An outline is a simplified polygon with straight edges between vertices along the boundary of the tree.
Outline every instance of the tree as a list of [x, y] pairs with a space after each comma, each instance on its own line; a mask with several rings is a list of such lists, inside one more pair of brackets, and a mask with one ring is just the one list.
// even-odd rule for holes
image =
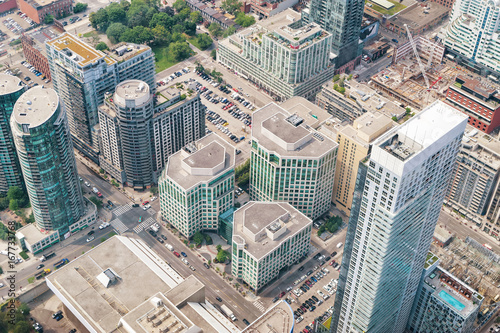
[[216, 59], [216, 49], [213, 49], [211, 52], [211, 56], [215, 61]]
[[49, 14], [45, 16], [44, 21], [45, 24], [52, 24], [54, 21], [54, 16], [50, 14]]
[[19, 209], [19, 207], [18, 200], [16, 199], [12, 199], [9, 204], [9, 208], [11, 211], [15, 211]]
[[197, 232], [193, 235], [193, 240], [198, 246], [202, 244], [204, 239], [203, 235], [199, 231]]
[[153, 186], [150, 188], [150, 192], [154, 195], [157, 195], [158, 193], [158, 188], [157, 186]]
[[10, 186], [7, 193], [7, 198], [10, 200], [16, 199], [19, 200], [23, 198], [25, 194], [21, 188], [17, 186]]
[[224, 263], [227, 259], [229, 254], [227, 251], [223, 250], [219, 251], [216, 257], [217, 259], [220, 263]]
[[89, 19], [91, 24], [94, 29], [105, 32], [108, 26], [109, 26], [109, 22], [107, 10], [103, 8], [102, 8], [97, 11], [98, 12], [93, 12], [89, 15]]
[[195, 60], [195, 66], [196, 64], [195, 71], [200, 72], [201, 72], [201, 73], [205, 71], [205, 70], [202, 64], [197, 60], [196, 62]]
[[224, 38], [228, 37], [232, 35], [236, 32], [236, 29], [232, 26], [228, 27], [225, 31], [224, 29], [223, 36]]
[[22, 303], [19, 307], [18, 309], [22, 314], [27, 315], [30, 313], [30, 309], [28, 305], [26, 303]]
[[395, 116], [394, 115], [391, 119], [395, 122], [399, 121], [397, 120], [399, 119]]
[[187, 35], [191, 36], [195, 36], [196, 34], [196, 24], [192, 22], [188, 21], [185, 21], [183, 25], [184, 31]]
[[336, 74], [333, 78], [333, 82], [335, 82], [339, 80], [340, 79], [340, 75], [338, 74]]
[[201, 50], [205, 50], [212, 45], [213, 41], [208, 35], [203, 33], [204, 34], [199, 34], [197, 37], [198, 45], [200, 46]]
[[251, 15], [246, 15], [242, 12], [239, 12], [236, 16], [235, 23], [240, 25], [243, 27], [247, 27], [253, 25], [255, 22], [255, 18]]
[[34, 223], [35, 221], [34, 215], [32, 212], [29, 217], [25, 220], [25, 223]]
[[110, 23], [119, 22], [125, 22], [126, 18], [126, 12], [122, 4], [120, 4], [112, 2], [111, 4], [106, 7], [107, 11], [108, 19]]
[[220, 25], [216, 23], [211, 23], [208, 29], [210, 33], [213, 37], [220, 37], [222, 34], [222, 29]]
[[[143, 4], [135, 2], [137, 1], [132, 1], [132, 4], [129, 10], [126, 15], [127, 19], [128, 26], [132, 28], [138, 26], [147, 26], [149, 25], [149, 21], [147, 19], [147, 15], [149, 10], [148, 6], [142, 3]], [[151, 19], [154, 15], [154, 13], [151, 17]]]
[[231, 14], [235, 14], [238, 10], [239, 11], [242, 6], [242, 3], [237, 0], [224, 0], [221, 5], [222, 10], [223, 9], [227, 12]]
[[84, 3], [78, 3], [80, 2], [76, 3], [74, 9], [73, 8], [74, 13], [78, 13], [82, 12], [86, 10], [88, 6], [88, 4]]
[[13, 331], [15, 333], [30, 333], [31, 331], [31, 327], [29, 323], [23, 320], [21, 321], [16, 322], [16, 324]]
[[219, 253], [222, 249], [222, 246], [220, 244], [216, 246], [216, 249]]
[[166, 45], [170, 43], [171, 41], [171, 35], [164, 26], [160, 25], [157, 25], [156, 27], [152, 29], [152, 31], [155, 41], [156, 44], [162, 45]]
[[122, 36], [125, 32], [127, 29], [127, 27], [121, 23], [115, 22], [116, 23], [112, 23], [108, 28], [107, 27], [106, 34], [108, 38], [112, 43], [116, 43], [120, 41]]
[[188, 43], [178, 41], [180, 42], [175, 42], [170, 44], [169, 49], [171, 55], [175, 60], [180, 61], [185, 59], [189, 57], [190, 56], [192, 51]]
[[122, 35], [120, 40], [122, 41], [135, 43], [139, 44], [143, 44], [148, 43], [154, 39], [154, 36], [150, 28], [147, 28], [143, 26], [136, 26], [133, 28], [128, 28]]
[[176, 11], [178, 13], [182, 11], [183, 9], [188, 8], [187, 4], [186, 4], [185, 0], [176, 0], [173, 4], [172, 6]]
[[340, 87], [338, 91], [340, 92], [338, 93], [344, 94], [346, 89], [344, 88], [346, 87]]
[[108, 48], [107, 44], [104, 42], [100, 42], [96, 45], [95, 49], [100, 51], [107, 50]]
[[410, 107], [406, 107], [405, 110], [407, 115], [409, 115], [411, 112], [411, 108]]
[[166, 28], [166, 29], [170, 29], [174, 24], [174, 20], [168, 14], [159, 12], [161, 13], [155, 13], [151, 19], [149, 27], [152, 28], [156, 27], [156, 26], [160, 25]]
[[94, 196], [93, 196], [89, 198], [90, 201], [96, 205], [97, 209], [98, 209], [102, 208], [103, 204], [103, 202], [96, 197]]
[[194, 11], [190, 13], [190, 18], [193, 23], [198, 24], [202, 22], [203, 22], [203, 18], [200, 12], [196, 11]]

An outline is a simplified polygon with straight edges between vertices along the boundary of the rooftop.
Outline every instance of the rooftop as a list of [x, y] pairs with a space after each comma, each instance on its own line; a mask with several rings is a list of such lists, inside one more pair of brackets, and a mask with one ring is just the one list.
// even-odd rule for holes
[[280, 245], [284, 241], [293, 236], [311, 224], [312, 220], [307, 217], [288, 203], [282, 202], [281, 203], [259, 202], [252, 201], [235, 211], [234, 215], [233, 232], [233, 241], [237, 243], [242, 243], [246, 244], [246, 250], [252, 254], [258, 260]]
[[[171, 332], [184, 333], [235, 333], [240, 332], [233, 324], [211, 305], [205, 302], [205, 286], [193, 275], [183, 278], [141, 240], [119, 236], [114, 236], [46, 277], [47, 284], [67, 306], [76, 310], [81, 317], [80, 321], [90, 329], [100, 332], [115, 332], [119, 325], [130, 327], [136, 332], [152, 333], [169, 327]], [[141, 280], [141, 287], [137, 288], [137, 282]]]
[[486, 79], [470, 78], [463, 75], [459, 75], [456, 79], [455, 83], [449, 87], [452, 89], [459, 92], [473, 99], [479, 99], [479, 101], [493, 109], [500, 107], [500, 95], [498, 92], [498, 87], [490, 81]]
[[119, 106], [123, 107], [128, 106], [132, 104], [136, 107], [139, 107], [144, 104], [147, 103], [151, 96], [150, 89], [149, 85], [143, 81], [137, 80], [127, 80], [118, 84], [115, 91], [114, 98], [114, 102]]
[[435, 229], [435, 231], [433, 237], [443, 243], [445, 243], [453, 237], [453, 236], [450, 231], [442, 227], [438, 224]]
[[274, 103], [270, 103], [253, 113], [253, 117], [252, 138], [269, 151], [273, 151], [282, 156], [301, 156], [314, 158], [318, 158], [336, 148], [338, 144], [330, 139], [322, 136], [318, 132], [307, 125], [302, 118], [295, 114], [290, 113], [282, 107]]
[[263, 314], [255, 321], [243, 330], [242, 333], [267, 333], [271, 332], [278, 333], [287, 333], [291, 332], [294, 326], [294, 318], [293, 311], [286, 301], [282, 300], [274, 305]]
[[[481, 302], [479, 301], [483, 297], [466, 284], [441, 267], [436, 267], [425, 279], [425, 284], [434, 290], [432, 295], [450, 308], [449, 309], [465, 318], [469, 316], [473, 312], [480, 306]], [[448, 302], [448, 300], [442, 298], [440, 293], [444, 291], [450, 295], [457, 301], [464, 305], [463, 309], [460, 310]]]
[[[37, 227], [36, 223], [30, 223], [21, 228], [16, 231], [16, 234], [22, 234], [28, 244], [34, 244], [44, 239], [57, 232], [58, 231], [52, 230], [49, 231], [45, 230], [41, 230]], [[19, 239], [22, 237], [18, 236], [17, 238]]]
[[403, 161], [407, 160], [417, 153], [432, 145], [437, 141], [448, 134], [452, 130], [461, 126], [465, 126], [468, 117], [454, 108], [441, 101], [436, 101], [420, 112], [403, 124], [387, 132], [373, 143], [388, 152], [392, 155]]
[[31, 128], [37, 127], [43, 124], [52, 117], [59, 107], [59, 97], [53, 89], [49, 88], [42, 88], [42, 86], [37, 86], [30, 89], [21, 95], [17, 101], [12, 112], [12, 116], [18, 124], [27, 125]]
[[414, 7], [410, 9], [402, 11], [388, 20], [387, 24], [392, 23], [401, 27], [405, 24], [407, 24], [411, 31], [427, 25], [443, 15], [449, 12], [451, 10], [437, 3], [428, 1], [423, 4], [418, 4]]
[[367, 146], [373, 141], [388, 130], [397, 125], [392, 119], [383, 114], [379, 113], [374, 113], [368, 112], [359, 117], [355, 119], [353, 125], [348, 125], [341, 129], [338, 133], [354, 139], [360, 143]]
[[198, 97], [199, 95], [196, 91], [196, 86], [191, 83], [188, 84], [184, 83], [180, 83], [167, 86], [161, 86], [157, 88], [156, 96], [156, 101], [155, 116], [162, 115], [175, 108], [177, 103], [183, 100], [190, 100]]
[[115, 61], [119, 63], [127, 60], [143, 52], [150, 50], [150, 47], [146, 45], [122, 42], [113, 46], [108, 50], [103, 51], [107, 56], [106, 61], [110, 64]]
[[34, 8], [38, 8], [52, 4], [52, 3], [60, 1], [61, 0], [28, 0], [27, 3], [31, 4]]
[[279, 105], [290, 113], [295, 114], [304, 119], [304, 123], [313, 128], [316, 129], [324, 122], [332, 116], [325, 110], [319, 107], [313, 103], [309, 101], [303, 97], [299, 96], [295, 96], [289, 99]]
[[197, 141], [193, 145], [189, 145], [169, 157], [167, 166], [163, 172], [171, 179], [186, 190], [202, 182], [207, 182], [221, 174], [233, 168], [235, 163], [235, 148], [215, 133], [211, 133]]
[[24, 84], [22, 82], [18, 77], [2, 73], [0, 73], [0, 95], [5, 95], [13, 93], [18, 91], [24, 88]]
[[96, 50], [91, 46], [78, 39], [77, 37], [73, 35], [68, 33], [64, 33], [59, 37], [46, 42], [47, 44], [52, 46], [58, 51], [65, 52], [67, 56], [77, 63], [79, 66], [84, 67], [89, 64], [96, 62], [100, 59], [104, 58], [106, 56], [103, 52]]
[[467, 151], [468, 154], [471, 155], [477, 159], [482, 161], [493, 169], [500, 170], [500, 141], [494, 137], [477, 130], [468, 124], [462, 140], [462, 151]]

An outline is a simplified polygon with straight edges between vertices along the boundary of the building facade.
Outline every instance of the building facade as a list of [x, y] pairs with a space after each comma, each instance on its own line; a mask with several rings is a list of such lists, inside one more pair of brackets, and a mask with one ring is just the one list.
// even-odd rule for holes
[[47, 79], [51, 79], [49, 62], [43, 51], [39, 49], [37, 44], [32, 37], [24, 33], [21, 37], [21, 41], [22, 45], [23, 53], [27, 61], [43, 74]]
[[486, 217], [487, 213], [490, 209], [494, 209], [492, 206], [494, 199], [500, 180], [500, 142], [496, 139], [488, 136], [486, 137], [476, 129], [468, 126], [462, 142], [461, 148], [457, 158], [454, 171], [445, 200], [445, 204], [461, 213], [470, 221], [475, 223], [485, 231], [497, 237], [500, 235], [500, 231], [495, 219], [491, 220]]
[[335, 56], [335, 63], [337, 68], [341, 67], [357, 58], [361, 55], [362, 47], [362, 43], [360, 43], [360, 34], [362, 23], [364, 8], [364, 1], [360, 0], [350, 0], [346, 1], [340, 0], [312, 0], [307, 8], [302, 11], [302, 20], [307, 23], [314, 22], [318, 24], [332, 35], [331, 45], [331, 49]]
[[457, 76], [455, 83], [449, 87], [446, 96], [446, 102], [469, 116], [468, 124], [485, 133], [490, 133], [500, 125], [500, 93], [492, 85], [484, 84], [477, 80], [468, 78], [464, 76]]
[[360, 163], [342, 263], [331, 328], [331, 332], [403, 332], [408, 320], [444, 197], [466, 124], [466, 116], [441, 101], [437, 101], [403, 124], [385, 133], [373, 143], [371, 155]]
[[95, 163], [99, 164], [99, 142], [95, 127], [98, 123], [98, 106], [103, 103], [105, 93], [114, 91], [116, 86], [121, 82], [130, 79], [135, 79], [147, 82], [153, 94], [156, 87], [154, 79], [155, 75], [154, 55], [149, 47], [142, 45], [119, 43], [111, 50], [104, 52], [99, 51], [70, 34], [64, 33], [59, 37], [46, 42], [48, 60], [54, 87], [64, 102], [75, 147], [83, 154], [88, 157]]
[[483, 301], [484, 297], [478, 293], [469, 286], [444, 269], [438, 266], [439, 261], [437, 257], [429, 252], [412, 309], [412, 313], [408, 322], [407, 328], [409, 332], [427, 332], [446, 333], [450, 332], [465, 333], [470, 333], [474, 332], [474, 324]]
[[250, 177], [250, 199], [256, 201], [281, 202], [287, 202], [313, 220], [321, 216], [329, 210], [334, 182], [335, 165], [336, 161], [338, 144], [330, 139], [323, 136], [303, 123], [304, 119], [287, 111], [274, 103], [270, 103], [254, 113], [253, 117]]
[[308, 253], [310, 245], [312, 226], [312, 220], [307, 217], [289, 204], [284, 202], [275, 203], [256, 202], [252, 201], [235, 211], [234, 215], [232, 243], [232, 275], [244, 281], [257, 293], [270, 282], [279, 277], [280, 272], [287, 269]]
[[258, 86], [277, 99], [287, 99], [295, 96], [312, 97], [320, 88], [323, 83], [333, 77], [334, 67], [330, 60], [331, 34], [320, 28], [317, 24], [313, 23], [303, 26], [300, 20], [300, 15], [295, 11], [288, 9], [257, 24], [233, 35], [220, 42], [217, 54], [217, 61], [234, 70]]
[[24, 93], [16, 103], [10, 121], [12, 132], [31, 205], [37, 226], [41, 229], [48, 230], [57, 230], [62, 235], [70, 230], [70, 225], [76, 223], [86, 212], [77, 172], [75, 159], [68, 125], [62, 103], [54, 90], [37, 86]]
[[17, 186], [23, 189], [23, 178], [17, 155], [15, 144], [12, 135], [10, 124], [10, 118], [17, 100], [25, 92], [25, 87], [19, 78], [2, 73], [0, 76], [0, 154], [0, 193], [5, 195], [11, 186]]
[[406, 25], [413, 36], [420, 35], [443, 23], [448, 17], [450, 9], [436, 2], [429, 2], [423, 3], [417, 2], [404, 9], [396, 15], [391, 16], [386, 22], [385, 27], [390, 31], [404, 38], [408, 39]]
[[234, 199], [234, 179], [235, 152], [234, 147], [213, 132], [201, 139], [185, 147], [169, 157], [168, 162], [159, 179], [159, 192], [161, 213], [163, 218], [187, 238], [192, 237], [196, 232], [205, 230], [212, 231], [217, 231], [219, 227], [219, 216], [233, 207]]
[[336, 165], [335, 179], [333, 191], [332, 201], [338, 209], [342, 211], [348, 216], [350, 215], [359, 163], [371, 153], [371, 145], [375, 139], [396, 125], [393, 120], [382, 114], [378, 114], [366, 113], [355, 120], [352, 126], [348, 125], [338, 131], [336, 140], [339, 145]]
[[453, 54], [461, 64], [476, 72], [485, 74], [489, 73], [493, 73], [498, 77], [500, 74], [500, 39], [498, 35], [498, 27], [500, 23], [500, 6], [497, 2], [484, 0], [455, 0], [450, 18], [450, 22], [444, 31], [443, 38], [444, 44], [449, 52]]
[[72, 13], [73, 9], [73, 2], [70, 0], [16, 0], [18, 9], [24, 13], [32, 20], [39, 24], [43, 24], [44, 20], [47, 15], [51, 15], [55, 18], [60, 18], [64, 16]]

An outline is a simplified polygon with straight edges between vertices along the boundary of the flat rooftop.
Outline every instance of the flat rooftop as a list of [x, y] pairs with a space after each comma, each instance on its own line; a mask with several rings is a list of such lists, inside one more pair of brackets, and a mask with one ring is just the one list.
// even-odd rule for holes
[[482, 161], [493, 169], [500, 170], [500, 140], [492, 136], [478, 130], [467, 124], [466, 130], [462, 139], [462, 150], [465, 151], [477, 159]]
[[283, 157], [290, 156], [303, 156], [309, 158], [319, 158], [330, 151], [338, 147], [338, 144], [330, 139], [321, 135], [315, 130], [307, 125], [302, 118], [295, 114], [290, 113], [282, 107], [274, 103], [270, 103], [254, 112], [252, 116], [252, 139], [255, 140], [266, 149], [275, 152]]
[[288, 203], [282, 202], [258, 202], [252, 201], [235, 211], [233, 219], [233, 241], [237, 243], [242, 243], [246, 244], [246, 251], [250, 252], [255, 258], [259, 259], [263, 257], [289, 238], [292, 237], [312, 223], [312, 220], [307, 217]]
[[[449, 307], [450, 309], [464, 318], [466, 318], [479, 307], [481, 303], [479, 302], [477, 296], [480, 296], [476, 291], [466, 284], [441, 267], [437, 267], [424, 280], [427, 285], [434, 289], [433, 296]], [[443, 298], [441, 292], [444, 291], [464, 306], [463, 309], [459, 309]], [[483, 299], [482, 295], [480, 299]]]
[[445, 136], [452, 130], [462, 124], [465, 126], [467, 120], [467, 116], [442, 101], [436, 101], [401, 125], [387, 132], [376, 140], [377, 141], [373, 143], [403, 161], [409, 159], [415, 154], [434, 144], [435, 142]]
[[17, 101], [12, 112], [12, 116], [18, 124], [29, 125], [30, 128], [34, 128], [40, 126], [50, 119], [59, 107], [59, 98], [55, 90], [48, 88], [42, 88], [42, 86], [37, 86], [30, 89], [21, 95]]
[[242, 333], [287, 333], [291, 332], [294, 327], [294, 318], [293, 311], [289, 304], [285, 301], [281, 300], [263, 314], [256, 320], [243, 330]]
[[35, 8], [38, 8], [49, 5], [56, 2], [61, 1], [59, 0], [28, 0], [27, 3], [28, 3]]
[[300, 96], [294, 96], [279, 105], [290, 113], [295, 114], [302, 118], [307, 125], [315, 129], [316, 129], [323, 123], [328, 119], [331, 118], [331, 114], [330, 114], [325, 110], [319, 107], [305, 98]]
[[[387, 24], [394, 23], [392, 24], [396, 25], [403, 27], [406, 23], [411, 30], [420, 28], [421, 26], [425, 26], [450, 11], [450, 9], [443, 6], [437, 3], [433, 2], [427, 2], [423, 5], [418, 4], [413, 8], [406, 11], [402, 11], [388, 20]], [[425, 10], [427, 6], [428, 10]]]
[[[167, 86], [161, 86], [157, 88], [156, 98], [157, 100], [155, 110], [155, 116], [159, 116], [164, 114], [175, 108], [179, 102], [184, 101], [188, 101], [198, 97], [200, 95], [196, 91], [196, 86], [192, 83], [186, 84], [185, 82], [180, 84], [174, 84]], [[181, 100], [181, 95], [185, 96], [185, 100]]]
[[0, 95], [5, 95], [13, 93], [18, 91], [22, 89], [24, 89], [24, 85], [20, 79], [18, 77], [2, 73], [0, 73]]
[[451, 89], [456, 91], [470, 98], [475, 100], [479, 100], [480, 103], [485, 104], [493, 110], [497, 109], [500, 105], [500, 94], [498, 93], [499, 87], [495, 84], [489, 80], [484, 78], [483, 79], [471, 78], [467, 77], [463, 75], [458, 75], [455, 82], [450, 87]]
[[114, 97], [114, 101], [118, 106], [124, 107], [129, 104], [125, 101], [134, 101], [135, 107], [139, 107], [143, 105], [150, 100], [151, 95], [150, 88], [148, 84], [142, 81], [138, 80], [129, 80], [119, 83], [116, 87]]
[[73, 35], [68, 33], [64, 33], [59, 37], [46, 42], [47, 44], [52, 46], [58, 51], [64, 52], [75, 62], [80, 66], [83, 67], [91, 63], [97, 62], [99, 60], [105, 57], [105, 55], [103, 52], [96, 50], [91, 46], [85, 43]]
[[[152, 49], [148, 45], [138, 44], [122, 42], [112, 46], [109, 50], [103, 51], [106, 55], [114, 61], [119, 62], [125, 61], [132, 57], [133, 57], [143, 52], [145, 52]], [[107, 60], [109, 65], [109, 60]]]
[[[121, 318], [148, 299], [160, 292], [165, 294], [185, 280], [141, 240], [119, 236], [114, 236], [100, 245], [82, 255], [46, 277], [47, 283], [52, 290], [56, 290], [73, 308], [77, 309], [85, 321], [94, 329], [99, 332], [111, 332], [115, 330]], [[98, 276], [108, 269], [120, 278], [106, 287], [98, 277]], [[137, 282], [141, 280], [141, 287], [137, 288]]]
[[368, 112], [355, 119], [353, 125], [348, 125], [342, 128], [339, 132], [348, 137], [354, 139], [359, 143], [365, 145], [366, 147], [377, 138], [388, 130], [397, 125], [392, 119], [385, 115], [380, 113], [374, 113]]
[[235, 167], [235, 148], [215, 133], [211, 133], [193, 143], [195, 144], [184, 148], [169, 157], [167, 165], [164, 171], [169, 178], [186, 190], [202, 182], [207, 182]]
[[47, 231], [46, 229], [42, 234], [42, 231], [37, 227], [36, 223], [30, 223], [16, 231], [16, 234], [22, 234], [28, 244], [34, 244], [44, 239], [57, 232], [57, 231], [53, 230]]

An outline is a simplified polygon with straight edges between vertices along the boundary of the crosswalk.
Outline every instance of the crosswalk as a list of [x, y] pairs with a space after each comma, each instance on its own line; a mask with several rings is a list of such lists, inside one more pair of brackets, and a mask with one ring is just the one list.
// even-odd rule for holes
[[156, 212], [154, 209], [151, 208], [146, 211], [151, 215], [154, 216]]
[[113, 210], [112, 212], [115, 216], [119, 216], [125, 213], [131, 209], [130, 203], [125, 205], [121, 206]]
[[117, 218], [110, 222], [110, 223], [113, 228], [119, 232], [122, 233], [126, 232], [129, 228], [120, 220]]
[[253, 304], [257, 309], [263, 313], [266, 309], [263, 304], [260, 300], [256, 300]]
[[133, 231], [137, 233], [138, 233], [146, 229], [156, 222], [152, 217], [150, 217], [144, 221], [140, 224], [133, 228]]

